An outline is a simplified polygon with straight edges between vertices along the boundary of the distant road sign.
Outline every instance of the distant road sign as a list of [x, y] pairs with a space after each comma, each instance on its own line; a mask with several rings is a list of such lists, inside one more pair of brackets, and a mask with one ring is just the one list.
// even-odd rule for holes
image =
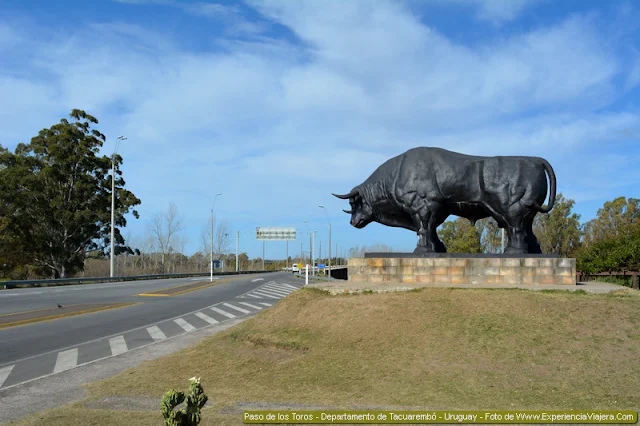
[[257, 240], [296, 240], [296, 228], [265, 227], [256, 227], [256, 236]]
[[318, 269], [325, 269], [326, 267], [326, 265], [324, 264], [320, 264], [320, 263], [317, 265]]
[[224, 268], [224, 260], [213, 260], [213, 265], [214, 269], [217, 269]]

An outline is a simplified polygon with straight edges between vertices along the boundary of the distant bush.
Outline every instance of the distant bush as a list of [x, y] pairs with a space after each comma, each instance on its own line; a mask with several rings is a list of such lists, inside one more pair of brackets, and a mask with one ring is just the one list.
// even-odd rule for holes
[[599, 241], [579, 250], [576, 256], [577, 269], [586, 273], [594, 273], [610, 271], [636, 271], [640, 269], [640, 235], [633, 235], [624, 238], [608, 239]]

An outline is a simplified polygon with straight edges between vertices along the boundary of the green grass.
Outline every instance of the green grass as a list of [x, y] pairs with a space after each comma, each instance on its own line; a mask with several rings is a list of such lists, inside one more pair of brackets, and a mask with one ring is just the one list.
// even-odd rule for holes
[[115, 397], [160, 397], [168, 388], [181, 388], [188, 377], [202, 377], [202, 384], [211, 402], [203, 413], [202, 425], [241, 424], [240, 414], [224, 414], [241, 402], [318, 405], [344, 408], [361, 407], [412, 407], [426, 409], [529, 409], [560, 410], [638, 409], [637, 392], [640, 387], [640, 296], [630, 290], [622, 294], [597, 295], [582, 292], [427, 288], [414, 292], [337, 296], [309, 288], [296, 292], [260, 315], [184, 350], [124, 372], [115, 377], [88, 385], [88, 399], [26, 419], [19, 425], [37, 425], [46, 417], [48, 425], [91, 424], [161, 424], [160, 410], [133, 414], [107, 409], [86, 409], [85, 404]]

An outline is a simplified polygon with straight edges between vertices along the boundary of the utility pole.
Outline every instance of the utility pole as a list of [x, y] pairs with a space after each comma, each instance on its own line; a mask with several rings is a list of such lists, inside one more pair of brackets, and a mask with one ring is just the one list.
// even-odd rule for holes
[[262, 246], [262, 269], [264, 272], [265, 268], [265, 242], [263, 239]]
[[288, 240], [286, 240], [286, 258], [285, 260], [286, 270], [288, 270]]
[[322, 205], [318, 206], [323, 209], [327, 218], [328, 224], [328, 272], [330, 278], [331, 274], [331, 272], [330, 274], [331, 268], [331, 224], [329, 220], [328, 214], [325, 207]]

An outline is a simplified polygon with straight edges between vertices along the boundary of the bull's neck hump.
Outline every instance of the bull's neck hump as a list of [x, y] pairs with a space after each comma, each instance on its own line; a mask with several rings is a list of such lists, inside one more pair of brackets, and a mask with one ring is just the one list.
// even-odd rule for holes
[[373, 204], [383, 203], [389, 201], [390, 201], [391, 192], [390, 191], [390, 185], [384, 180], [380, 180], [382, 181], [367, 182], [359, 187], [361, 195], [368, 203]]

